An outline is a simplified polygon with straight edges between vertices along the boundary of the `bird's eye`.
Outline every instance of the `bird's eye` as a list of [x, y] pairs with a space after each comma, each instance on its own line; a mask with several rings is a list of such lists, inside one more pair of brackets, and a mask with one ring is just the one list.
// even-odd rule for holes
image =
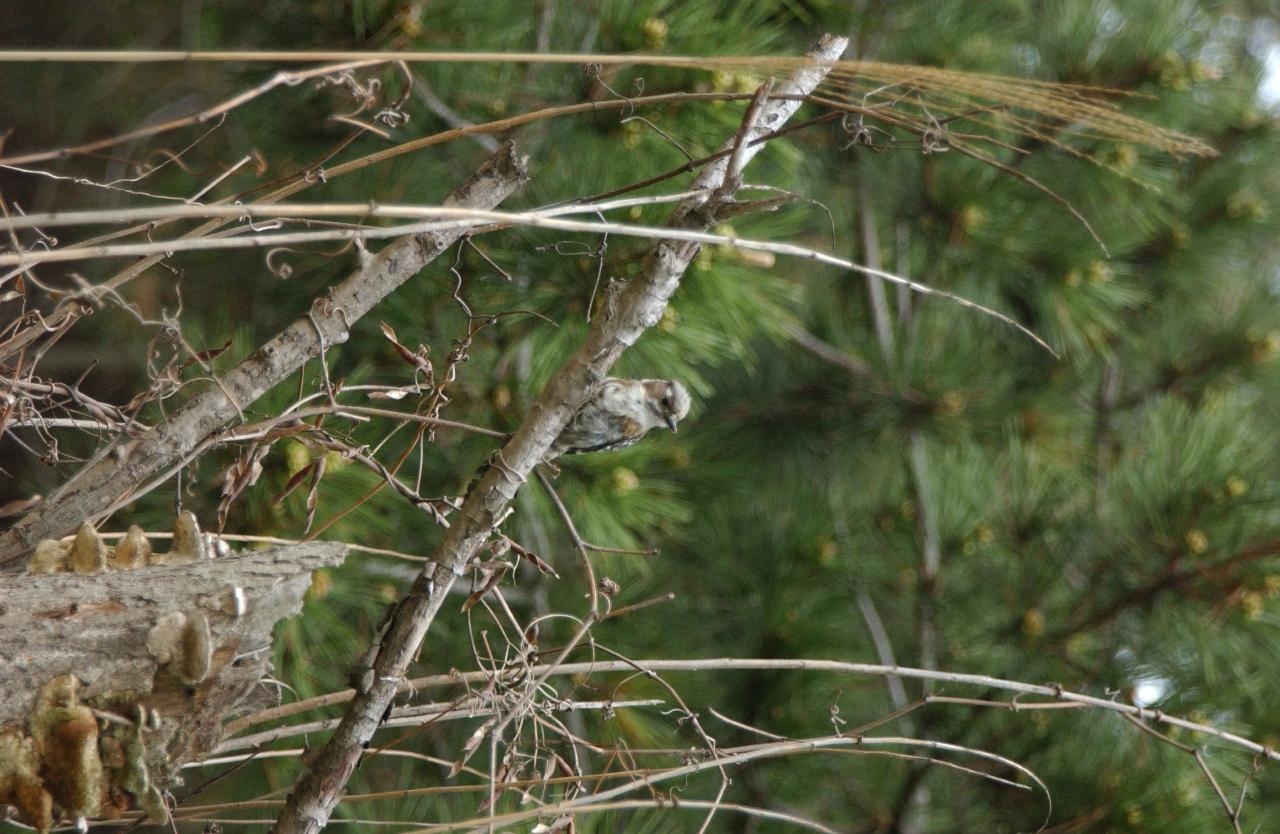
[[661, 399], [660, 404], [664, 409], [669, 410], [672, 408], [672, 400], [670, 396], [666, 396]]

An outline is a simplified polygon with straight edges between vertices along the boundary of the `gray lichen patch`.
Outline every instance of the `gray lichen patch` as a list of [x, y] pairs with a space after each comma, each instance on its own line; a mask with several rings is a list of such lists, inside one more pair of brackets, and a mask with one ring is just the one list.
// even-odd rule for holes
[[57, 541], [48, 539], [40, 541], [28, 566], [28, 572], [35, 574], [49, 574], [67, 571], [66, 561], [69, 549]]
[[52, 679], [41, 688], [35, 706], [22, 726], [10, 724], [0, 730], [0, 802], [15, 805], [22, 821], [45, 833], [58, 818], [80, 822], [90, 817], [117, 818], [132, 807], [142, 808], [154, 822], [165, 822], [169, 818], [163, 796], [149, 776], [148, 758], [158, 753], [158, 744], [148, 744], [148, 734], [162, 738], [165, 734], [161, 719], [141, 705], [133, 705], [131, 717], [92, 709], [79, 699], [81, 683], [78, 677], [69, 673]]
[[34, 740], [19, 727], [14, 725], [0, 726], [0, 804], [10, 804], [16, 807], [21, 817], [29, 824], [45, 832], [52, 824], [52, 797], [45, 788], [39, 774], [40, 760]]
[[137, 525], [131, 525], [125, 536], [114, 548], [109, 561], [110, 567], [117, 570], [126, 570], [144, 567], [150, 562], [152, 547], [143, 530]]
[[162, 564], [190, 564], [211, 558], [211, 550], [201, 532], [196, 516], [191, 511], [184, 511], [179, 514], [174, 527], [171, 548], [167, 553], [153, 556], [152, 562]]
[[78, 696], [80, 681], [75, 675], [67, 674], [53, 679], [43, 687], [37, 701], [37, 709], [28, 719], [28, 727], [40, 758], [40, 772], [45, 788], [52, 797], [54, 809], [70, 819], [81, 819], [102, 813], [106, 792], [103, 767], [98, 749], [98, 723], [91, 710], [80, 703]]
[[199, 683], [208, 675], [214, 649], [213, 640], [208, 619], [201, 611], [193, 609], [188, 612], [171, 612], [160, 617], [148, 633], [146, 640], [147, 648], [159, 666], [170, 671], [184, 683], [191, 685]]
[[155, 553], [144, 531], [134, 524], [114, 547], [106, 543], [90, 523], [83, 523], [74, 536], [60, 540], [45, 539], [38, 543], [28, 567], [29, 574], [50, 574], [70, 571], [81, 574], [91, 574], [107, 570], [131, 570], [153, 565], [188, 565], [215, 558], [231, 556], [231, 550], [224, 541], [214, 534], [202, 532], [194, 512], [182, 511], [176, 520], [170, 550], [162, 554]]
[[82, 524], [75, 536], [70, 549], [69, 560], [71, 569], [76, 573], [87, 574], [105, 570], [107, 565], [107, 547], [91, 524], [86, 522]]

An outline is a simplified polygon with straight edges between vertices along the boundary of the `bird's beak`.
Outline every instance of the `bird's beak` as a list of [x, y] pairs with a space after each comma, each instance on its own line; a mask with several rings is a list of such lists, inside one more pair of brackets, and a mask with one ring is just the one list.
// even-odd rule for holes
[[664, 418], [666, 424], [674, 434], [677, 430], [677, 421], [674, 415], [666, 415]]

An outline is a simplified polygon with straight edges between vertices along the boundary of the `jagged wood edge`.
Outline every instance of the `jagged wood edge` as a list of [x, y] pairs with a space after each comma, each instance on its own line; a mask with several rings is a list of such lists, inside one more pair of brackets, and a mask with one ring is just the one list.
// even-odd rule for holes
[[[239, 652], [248, 653], [270, 645], [274, 623], [297, 612], [314, 570], [341, 563], [347, 550], [343, 543], [317, 542], [245, 552], [185, 565], [160, 565], [87, 574], [63, 573], [6, 578], [0, 605], [0, 723], [22, 720], [34, 704], [38, 687], [59, 674], [74, 673], [82, 680], [81, 698], [90, 700], [106, 692], [147, 691], [158, 665], [145, 646], [147, 632], [160, 615], [198, 609], [209, 619], [214, 646], [235, 644]], [[242, 590], [245, 611], [239, 616], [221, 610], [226, 592], [233, 587]]]
[[[149, 716], [142, 739], [143, 781], [163, 789], [181, 784], [181, 766], [206, 754], [221, 741], [228, 720], [278, 700], [278, 689], [263, 684], [271, 669], [273, 629], [278, 622], [299, 612], [314, 570], [342, 563], [348, 546], [334, 542], [315, 542], [253, 551], [182, 564], [158, 564], [130, 569], [31, 575], [5, 581], [0, 603], [0, 734], [17, 743], [37, 732], [39, 691], [56, 678], [72, 674], [79, 682], [77, 702], [97, 709], [100, 717], [116, 716], [109, 729]], [[166, 644], [170, 657], [158, 658], [152, 638], [160, 623], [177, 615], [189, 626], [195, 617], [205, 638], [192, 642], [184, 631], [181, 645]], [[113, 814], [104, 786], [122, 787], [141, 802], [137, 784], [117, 782], [122, 773], [111, 769], [103, 782], [103, 803], [95, 813]], [[41, 760], [37, 769], [51, 768], [60, 780], [65, 765]], [[55, 813], [73, 813], [55, 801]], [[0, 784], [7, 766], [14, 762], [0, 762]]]

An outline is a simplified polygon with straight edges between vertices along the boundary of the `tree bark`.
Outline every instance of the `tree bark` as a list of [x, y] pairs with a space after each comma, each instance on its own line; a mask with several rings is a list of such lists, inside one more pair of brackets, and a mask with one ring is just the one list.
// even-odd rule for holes
[[[462, 227], [401, 237], [371, 257], [294, 322], [168, 418], [135, 439], [125, 441], [110, 454], [100, 454], [0, 537], [0, 566], [14, 565], [42, 539], [62, 537], [85, 521], [95, 522], [110, 514], [124, 498], [134, 499], [163, 480], [163, 476], [183, 467], [206, 439], [238, 418], [249, 405], [322, 352], [325, 346], [346, 342], [351, 325], [448, 248], [462, 235]], [[477, 209], [493, 209], [528, 180], [525, 162], [508, 142], [445, 201], [445, 205]]]
[[[41, 689], [62, 676], [74, 675], [77, 702], [136, 723], [140, 715], [149, 715], [144, 759], [151, 783], [163, 788], [173, 786], [181, 766], [211, 750], [222, 738], [225, 720], [275, 702], [278, 690], [260, 685], [271, 668], [272, 631], [278, 621], [299, 612], [314, 569], [340, 564], [347, 551], [342, 543], [317, 542], [258, 550], [181, 564], [158, 564], [128, 569], [24, 575], [0, 581], [0, 736], [20, 737], [33, 727]], [[55, 765], [41, 760], [35, 770], [46, 771]], [[0, 759], [0, 775], [12, 764]]]
[[[294, 788], [273, 830], [274, 834], [317, 834], [325, 825], [361, 755], [386, 712], [408, 667], [452, 584], [488, 540], [521, 485], [546, 454], [564, 426], [602, 380], [621, 353], [660, 320], [685, 271], [699, 250], [697, 242], [660, 241], [648, 255], [641, 275], [629, 282], [594, 320], [583, 344], [549, 381], [513, 437], [495, 458], [495, 462], [470, 492], [433, 556], [434, 564], [423, 570], [395, 612], [373, 663], [372, 682], [354, 696], [338, 728]], [[727, 146], [733, 153], [706, 166], [695, 180], [690, 190], [711, 189], [677, 204], [668, 228], [705, 230], [717, 222], [716, 210], [731, 201], [742, 167], [763, 147], [748, 144], [754, 139], [780, 127], [800, 106], [799, 100], [766, 99]], [[806, 95], [814, 90], [847, 46], [846, 38], [825, 36], [807, 54], [816, 60], [776, 87], [779, 95]]]

